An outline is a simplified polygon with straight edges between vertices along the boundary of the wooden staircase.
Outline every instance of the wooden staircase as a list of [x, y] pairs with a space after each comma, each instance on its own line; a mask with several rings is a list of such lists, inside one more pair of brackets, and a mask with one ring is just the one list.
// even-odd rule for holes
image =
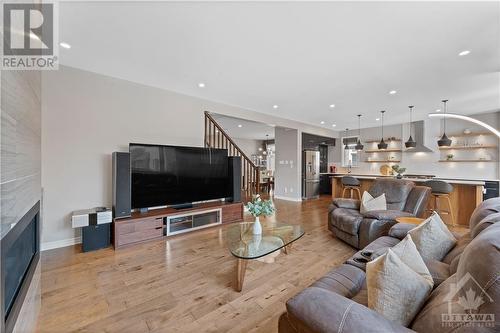
[[219, 148], [228, 150], [228, 156], [237, 156], [242, 158], [242, 189], [245, 193], [248, 196], [259, 193], [260, 174], [259, 169], [251, 160], [236, 144], [231, 138], [213, 118], [208, 111], [205, 111], [205, 147], [210, 148]]

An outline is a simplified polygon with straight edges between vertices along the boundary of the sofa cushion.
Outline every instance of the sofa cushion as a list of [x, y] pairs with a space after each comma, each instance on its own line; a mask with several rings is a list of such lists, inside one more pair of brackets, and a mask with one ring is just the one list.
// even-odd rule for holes
[[407, 327], [416, 315], [425, 301], [432, 288], [431, 284], [407, 265], [389, 248], [386, 254], [367, 264], [367, 274], [366, 272], [368, 295], [368, 306], [388, 319]]
[[462, 254], [462, 253], [466, 247], [471, 241], [472, 239], [469, 234], [467, 234], [457, 239], [457, 242], [453, 248], [447, 254], [442, 260], [443, 263], [449, 264], [458, 256]]
[[359, 226], [363, 218], [359, 211], [343, 208], [338, 208], [332, 212], [334, 226], [342, 231], [343, 231], [352, 235], [357, 235], [358, 233]]
[[415, 228], [408, 232], [411, 236], [417, 248], [424, 259], [433, 259], [441, 261], [454, 246], [456, 242], [455, 238], [448, 229], [437, 213], [433, 213], [428, 219]]
[[367, 307], [368, 307], [368, 294], [366, 282], [366, 278], [365, 281], [362, 286], [360, 290], [358, 292], [353, 298], [352, 296], [352, 300], [359, 304], [363, 305]]
[[431, 275], [434, 283], [434, 288], [441, 284], [444, 281], [451, 275], [450, 272], [450, 265], [447, 264], [436, 260], [430, 259], [424, 259], [425, 264]]
[[[471, 242], [462, 253], [457, 269], [456, 275], [459, 282], [462, 280], [467, 279], [471, 276], [474, 280], [483, 290], [476, 289], [476, 294], [483, 294], [484, 303], [479, 306], [479, 313], [500, 313], [500, 303], [497, 301], [500, 300], [500, 224], [498, 223], [489, 227], [482, 232], [475, 238]], [[461, 290], [464, 297], [465, 297], [465, 290]]]
[[361, 202], [360, 211], [361, 214], [365, 214], [370, 211], [382, 211], [387, 210], [387, 205], [386, 201], [385, 194], [383, 194], [377, 197], [373, 197], [370, 193], [365, 191], [362, 196]]
[[399, 217], [414, 217], [414, 215], [413, 214], [402, 211], [392, 210], [375, 210], [373, 211], [369, 211], [363, 214], [365, 216], [363, 217], [371, 218], [379, 220], [389, 220], [394, 221]]
[[383, 194], [385, 194], [387, 205], [387, 209], [392, 210], [398, 210], [403, 211], [405, 207], [407, 199], [410, 193], [415, 186], [415, 184], [411, 181], [405, 180], [401, 180], [389, 178], [378, 178], [373, 184], [369, 190], [369, 192], [373, 197], [377, 197]]
[[495, 223], [500, 221], [500, 213], [494, 213], [485, 217], [479, 222], [477, 224], [474, 228], [470, 230], [470, 235], [473, 239], [474, 238], [482, 231], [491, 225]]
[[413, 229], [417, 226], [416, 224], [404, 223], [398, 223], [394, 225], [393, 225], [389, 231], [388, 235], [395, 238], [402, 239], [406, 236], [409, 231]]
[[336, 198], [331, 202], [339, 208], [343, 208], [359, 210], [360, 208], [360, 200], [347, 198]]
[[351, 298], [359, 292], [365, 280], [365, 271], [351, 265], [344, 264], [328, 272], [325, 276], [324, 276], [310, 286], [325, 289], [336, 293], [347, 298]]
[[434, 281], [429, 270], [424, 262], [409, 234], [403, 240], [391, 248], [391, 251], [395, 253], [401, 260], [405, 264], [422, 277], [432, 286], [434, 285]]
[[469, 221], [469, 226], [470, 230], [473, 230], [479, 222], [489, 215], [497, 213], [500, 213], [500, 198], [491, 198], [482, 202], [481, 204], [477, 206], [473, 212]]

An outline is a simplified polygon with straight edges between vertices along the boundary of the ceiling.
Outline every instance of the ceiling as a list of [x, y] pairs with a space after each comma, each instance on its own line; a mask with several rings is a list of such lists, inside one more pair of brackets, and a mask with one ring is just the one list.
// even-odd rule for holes
[[262, 140], [270, 140], [274, 139], [275, 135], [274, 127], [263, 123], [251, 121], [223, 115], [211, 113], [212, 116], [223, 129], [230, 137], [243, 139]]
[[[408, 121], [407, 105], [415, 105], [415, 119], [422, 119], [440, 107], [440, 99], [449, 98], [449, 111], [466, 114], [500, 110], [500, 2], [423, 2], [64, 2], [60, 3], [60, 40], [71, 44], [71, 49], [61, 49], [60, 60], [62, 64], [132, 81], [332, 129], [333, 122], [337, 125], [336, 129], [357, 127], [356, 114], [363, 114], [362, 127], [377, 126], [378, 110], [386, 109], [386, 124]], [[470, 55], [458, 56], [462, 50], [470, 50]], [[203, 89], [198, 86], [201, 81], [206, 85]]]

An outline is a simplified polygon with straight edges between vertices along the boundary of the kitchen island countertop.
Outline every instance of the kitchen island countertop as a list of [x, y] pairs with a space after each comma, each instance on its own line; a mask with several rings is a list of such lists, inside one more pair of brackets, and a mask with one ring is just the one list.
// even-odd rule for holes
[[[475, 179], [455, 179], [449, 178], [435, 177], [431, 180], [442, 180], [447, 182], [451, 184], [457, 184], [479, 186], [485, 186], [485, 180]], [[349, 175], [359, 179], [370, 179], [383, 178], [381, 177], [388, 178], [396, 178], [393, 176], [387, 176], [372, 174], [358, 174], [336, 173], [320, 173], [323, 175], [330, 175], [336, 178], [338, 178]], [[425, 182], [432, 179], [410, 177], [405, 177], [402, 179], [413, 181], [417, 183]], [[497, 181], [496, 179], [492, 181]]]

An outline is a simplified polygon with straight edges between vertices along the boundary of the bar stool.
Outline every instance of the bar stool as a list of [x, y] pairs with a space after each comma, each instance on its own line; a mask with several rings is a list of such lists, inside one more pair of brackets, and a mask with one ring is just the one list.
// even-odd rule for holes
[[[445, 214], [450, 215], [452, 225], [455, 225], [455, 219], [453, 209], [450, 198], [450, 194], [453, 190], [453, 186], [445, 181], [435, 180], [431, 180], [424, 183], [425, 186], [430, 187], [432, 191], [432, 195], [434, 199], [434, 210], [439, 214]], [[444, 210], [440, 208], [440, 200], [443, 199], [447, 200], [448, 210]]]
[[361, 199], [360, 188], [360, 181], [357, 179], [351, 176], [344, 176], [341, 178], [341, 182], [343, 186], [342, 198], [346, 197], [345, 196], [345, 193], [348, 189], [350, 192], [350, 198], [353, 198], [353, 191], [356, 191], [358, 195], [358, 199], [362, 200]]

